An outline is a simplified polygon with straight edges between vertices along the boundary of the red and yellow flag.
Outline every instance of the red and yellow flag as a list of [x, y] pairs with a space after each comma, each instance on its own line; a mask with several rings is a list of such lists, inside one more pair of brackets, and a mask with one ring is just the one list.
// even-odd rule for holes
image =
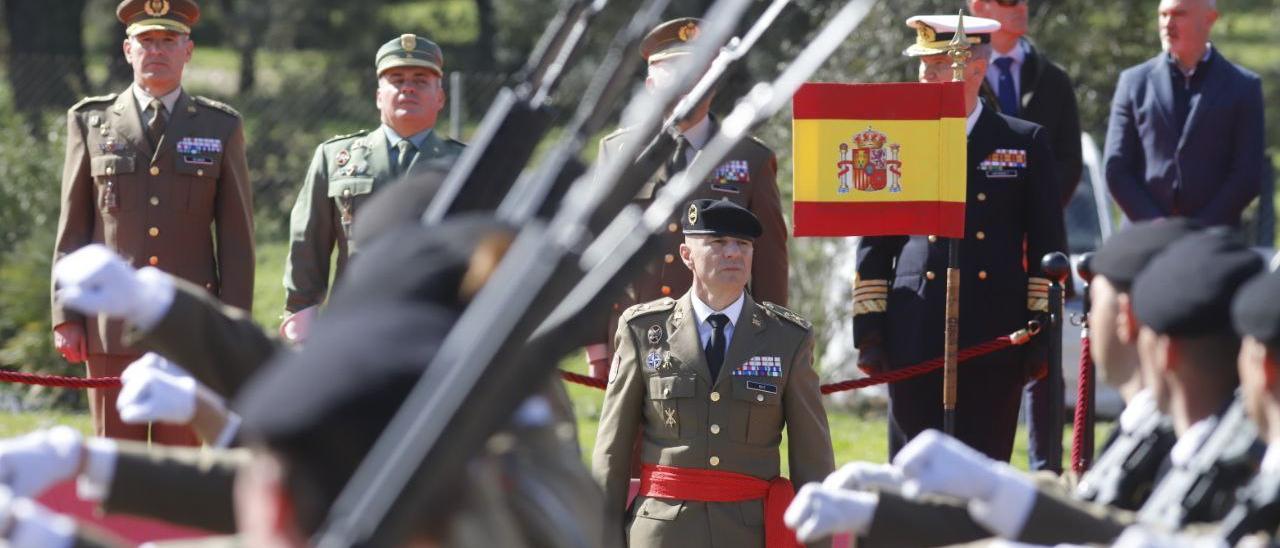
[[962, 82], [932, 83], [845, 84], [807, 83], [793, 97], [794, 236], [934, 235], [963, 238], [967, 169], [966, 116]]

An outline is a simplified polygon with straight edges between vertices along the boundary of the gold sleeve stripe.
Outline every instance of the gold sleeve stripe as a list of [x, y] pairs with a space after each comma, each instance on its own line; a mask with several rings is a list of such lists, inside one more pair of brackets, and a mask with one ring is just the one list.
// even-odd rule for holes
[[1049, 301], [1045, 298], [1041, 298], [1029, 297], [1027, 301], [1027, 306], [1028, 310], [1043, 312], [1048, 312], [1049, 308]]
[[874, 287], [888, 287], [889, 283], [888, 280], [878, 279], [871, 280], [860, 280], [855, 282], [854, 286], [855, 288]]
[[1032, 289], [1028, 289], [1028, 296], [1032, 296], [1044, 298], [1048, 298], [1048, 291], [1046, 290]]
[[869, 288], [865, 289], [854, 290], [854, 298], [865, 297], [874, 297], [872, 296], [888, 297], [889, 291], [884, 288]]
[[884, 313], [887, 309], [887, 300], [875, 299], [877, 300], [871, 300], [855, 302], [853, 308], [853, 315], [855, 316], [874, 313]]

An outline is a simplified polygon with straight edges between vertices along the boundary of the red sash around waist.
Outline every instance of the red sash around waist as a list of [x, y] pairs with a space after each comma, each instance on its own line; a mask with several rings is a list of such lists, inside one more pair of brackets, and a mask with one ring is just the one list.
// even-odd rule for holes
[[648, 497], [701, 502], [739, 502], [764, 498], [764, 515], [766, 548], [789, 548], [801, 546], [796, 540], [793, 532], [786, 528], [782, 517], [794, 496], [794, 489], [789, 479], [780, 476], [770, 480], [764, 480], [743, 474], [722, 471], [644, 464], [641, 471], [639, 494]]

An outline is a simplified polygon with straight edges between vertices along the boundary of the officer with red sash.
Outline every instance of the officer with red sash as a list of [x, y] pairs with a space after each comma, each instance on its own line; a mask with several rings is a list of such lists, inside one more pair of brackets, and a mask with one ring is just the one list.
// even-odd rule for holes
[[[809, 323], [789, 310], [769, 302], [757, 303], [745, 289], [752, 266], [753, 244], [764, 232], [754, 213], [730, 201], [694, 200], [682, 218], [684, 241], [679, 248], [680, 259], [693, 274], [692, 288], [677, 300], [668, 298], [634, 306], [624, 311], [613, 343], [618, 349], [613, 359], [593, 457], [593, 474], [605, 493], [606, 515], [622, 516], [629, 546], [794, 546], [794, 536], [782, 524], [782, 514], [793, 493], [791, 481], [781, 477], [779, 448], [784, 424], [788, 431], [790, 473], [797, 484], [821, 480], [834, 468], [828, 423], [820, 399], [819, 380], [811, 365], [814, 340]], [[637, 453], [641, 474], [639, 494], [628, 508], [630, 478]]]

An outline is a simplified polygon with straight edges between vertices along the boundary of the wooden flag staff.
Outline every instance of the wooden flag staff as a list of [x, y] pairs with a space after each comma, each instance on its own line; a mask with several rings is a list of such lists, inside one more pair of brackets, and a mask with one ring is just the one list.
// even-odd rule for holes
[[[944, 421], [944, 431], [950, 435], [954, 435], [957, 398], [957, 366], [959, 323], [959, 293], [960, 287], [959, 254], [960, 238], [949, 238], [949, 244], [946, 283], [944, 368], [943, 399]], [[964, 29], [964, 9], [959, 11], [959, 19], [956, 32], [948, 46], [948, 54], [952, 60], [953, 81], [963, 82], [966, 65], [971, 55], [967, 38]]]

